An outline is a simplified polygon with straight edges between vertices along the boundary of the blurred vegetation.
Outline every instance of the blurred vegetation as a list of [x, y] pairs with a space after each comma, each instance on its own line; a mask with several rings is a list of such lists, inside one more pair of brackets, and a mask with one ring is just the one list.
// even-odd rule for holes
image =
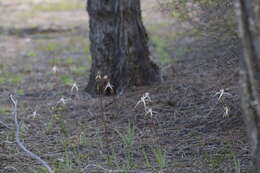
[[71, 75], [62, 75], [60, 78], [64, 85], [68, 86], [72, 86], [74, 82], [73, 77], [72, 79]]
[[60, 1], [58, 2], [44, 3], [36, 4], [33, 8], [33, 10], [38, 11], [48, 12], [59, 11], [71, 11], [80, 9], [84, 9], [85, 5], [84, 1], [80, 2], [69, 2]]
[[236, 29], [236, 21], [234, 12], [233, 7], [234, 5], [232, 0], [168, 0], [167, 2], [161, 1], [161, 5], [163, 10], [176, 19], [181, 22], [184, 22], [191, 25], [195, 29], [199, 30], [201, 32], [196, 32], [197, 34], [201, 34], [204, 36], [210, 36], [219, 39], [224, 39], [237, 38]]
[[169, 64], [173, 62], [173, 58], [172, 60], [170, 53], [167, 50], [167, 42], [163, 39], [157, 35], [152, 36], [152, 40], [155, 45], [155, 52], [158, 54], [159, 60], [160, 65], [165, 65]]
[[11, 84], [16, 86], [20, 85], [23, 80], [23, 76], [21, 74], [8, 72], [3, 72], [1, 73], [0, 71], [0, 84]]

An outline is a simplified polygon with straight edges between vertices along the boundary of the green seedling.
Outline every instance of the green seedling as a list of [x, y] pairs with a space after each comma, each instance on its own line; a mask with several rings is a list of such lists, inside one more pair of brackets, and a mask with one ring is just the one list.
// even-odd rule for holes
[[157, 163], [160, 169], [160, 171], [161, 171], [166, 168], [166, 152], [164, 151], [160, 148], [154, 148], [156, 149], [152, 149], [153, 154], [155, 158], [155, 160]]
[[133, 157], [133, 145], [135, 141], [135, 127], [129, 123], [127, 130], [127, 133], [125, 134], [123, 134], [116, 129], [115, 130], [118, 134], [123, 142], [124, 147], [127, 153], [127, 161], [126, 168], [129, 169], [133, 168], [134, 164], [133, 163], [134, 158]]
[[167, 164], [166, 159], [167, 161], [166, 157], [166, 153], [163, 149], [156, 147], [158, 148], [151, 148], [151, 149], [153, 155], [153, 159], [149, 159], [147, 152], [146, 153], [144, 149], [143, 151], [143, 155], [144, 155], [145, 162], [147, 166], [148, 167], [154, 171], [152, 172], [157, 172], [158, 172], [158, 170], [156, 171], [156, 167], [151, 163], [151, 160], [155, 160], [155, 161], [157, 164], [159, 168], [159, 172], [161, 172], [166, 168], [166, 162]]

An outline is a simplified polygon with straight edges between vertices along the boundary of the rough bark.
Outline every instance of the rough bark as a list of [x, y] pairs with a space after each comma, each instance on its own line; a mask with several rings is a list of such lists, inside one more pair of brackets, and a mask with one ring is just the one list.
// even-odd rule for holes
[[147, 45], [148, 37], [142, 21], [141, 15], [140, 0], [88, 0], [87, 5], [87, 10], [90, 17], [90, 37], [91, 45], [92, 65], [88, 84], [85, 90], [94, 96], [96, 93], [96, 77], [99, 71], [102, 76], [107, 75], [116, 92], [122, 92], [126, 87], [136, 85], [136, 86], [143, 85], [148, 85], [160, 81], [160, 74], [158, 66], [149, 59], [149, 50]]
[[244, 56], [241, 62], [242, 67], [241, 70], [241, 80], [242, 98], [241, 96], [243, 111], [244, 109], [244, 120], [247, 126], [249, 139], [250, 139], [252, 147], [253, 164], [254, 164], [253, 172], [256, 173], [260, 172], [260, 95], [259, 91], [260, 87], [260, 51], [260, 29], [259, 25], [260, 13], [260, 4], [258, 0], [237, 0], [236, 6], [236, 10], [238, 18], [239, 26], [239, 31], [241, 39], [243, 44], [244, 50]]

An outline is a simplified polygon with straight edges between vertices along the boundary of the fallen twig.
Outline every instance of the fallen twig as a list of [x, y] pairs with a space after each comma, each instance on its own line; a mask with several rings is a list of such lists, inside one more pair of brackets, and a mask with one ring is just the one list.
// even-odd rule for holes
[[48, 171], [50, 173], [54, 173], [54, 172], [47, 163], [43, 160], [37, 155], [27, 149], [26, 148], [21, 141], [19, 136], [20, 132], [20, 128], [17, 118], [17, 103], [18, 101], [13, 98], [13, 95], [10, 95], [10, 99], [13, 105], [13, 112], [14, 120], [16, 128], [16, 131], [15, 136], [16, 142], [21, 149], [25, 152], [31, 157], [34, 159], [35, 159], [41, 163]]
[[10, 127], [2, 121], [0, 119], [0, 124], [5, 127], [9, 129], [10, 129]]

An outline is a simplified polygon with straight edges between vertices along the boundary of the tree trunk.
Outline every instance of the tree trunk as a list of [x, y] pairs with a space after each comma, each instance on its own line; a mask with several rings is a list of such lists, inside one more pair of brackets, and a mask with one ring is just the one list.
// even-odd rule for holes
[[87, 9], [90, 19], [90, 37], [91, 45], [92, 65], [88, 84], [85, 90], [92, 95], [96, 95], [97, 91], [96, 90], [97, 85], [96, 76], [100, 73], [102, 77], [106, 75], [113, 86], [115, 91], [119, 92], [123, 91], [126, 87], [131, 86], [148, 85], [160, 81], [160, 74], [158, 66], [149, 59], [149, 50], [147, 45], [148, 37], [142, 21], [141, 15], [140, 0], [88, 0]]
[[241, 96], [243, 111], [244, 109], [244, 120], [247, 126], [248, 134], [252, 147], [253, 165], [254, 163], [253, 173], [260, 173], [260, 91], [260, 55], [260, 0], [237, 0], [236, 6], [236, 10], [238, 18], [239, 24], [239, 31], [241, 39], [243, 44], [244, 50], [244, 57], [241, 62], [242, 66], [241, 71], [241, 78], [242, 98]]

